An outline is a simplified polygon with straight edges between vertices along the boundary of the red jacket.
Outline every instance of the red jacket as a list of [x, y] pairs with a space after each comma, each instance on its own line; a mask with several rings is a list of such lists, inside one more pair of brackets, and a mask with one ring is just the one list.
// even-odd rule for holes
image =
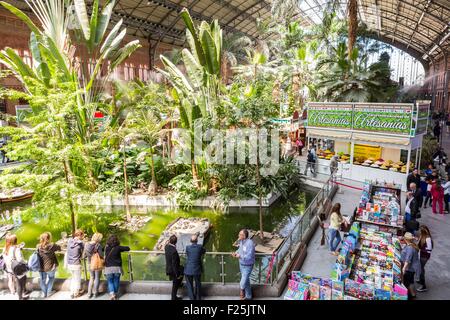
[[433, 198], [439, 199], [444, 197], [444, 190], [441, 185], [439, 189], [438, 188], [435, 182], [434, 184], [433, 182], [431, 190], [431, 194]]

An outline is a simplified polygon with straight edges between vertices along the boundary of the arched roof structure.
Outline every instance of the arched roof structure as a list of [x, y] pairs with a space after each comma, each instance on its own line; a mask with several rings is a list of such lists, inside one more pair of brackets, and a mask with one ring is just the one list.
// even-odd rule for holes
[[[183, 46], [185, 39], [184, 25], [178, 14], [184, 7], [188, 8], [193, 19], [199, 21], [217, 19], [225, 31], [233, 33], [239, 32], [253, 38], [258, 38], [257, 19], [266, 20], [271, 16], [271, 0], [117, 0], [113, 13], [113, 20], [123, 19], [130, 35], [146, 38], [155, 43], [165, 43], [177, 46]], [[450, 43], [450, 0], [358, 0], [358, 11], [359, 19], [365, 23], [378, 39], [404, 50], [423, 63], [432, 61], [449, 51]], [[321, 24], [323, 10], [330, 0], [299, 0], [299, 16], [303, 17], [303, 23], [312, 24]], [[347, 6], [347, 0], [338, 1], [338, 15], [344, 18]], [[27, 8], [24, 0], [5, 0], [21, 8]], [[88, 5], [93, 0], [87, 0]]]

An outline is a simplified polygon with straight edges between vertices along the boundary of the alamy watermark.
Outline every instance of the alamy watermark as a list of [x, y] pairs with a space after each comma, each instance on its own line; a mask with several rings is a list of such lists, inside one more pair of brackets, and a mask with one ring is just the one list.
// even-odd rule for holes
[[266, 128], [240, 128], [223, 130], [215, 129], [205, 129], [199, 120], [194, 125], [194, 131], [179, 128], [174, 130], [174, 134], [173, 138], [177, 141], [177, 146], [171, 156], [172, 160], [176, 163], [189, 164], [204, 161], [209, 164], [230, 165], [236, 164], [243, 165], [247, 164], [256, 165], [259, 156], [260, 172], [262, 176], [276, 175], [280, 166], [279, 157], [279, 131], [276, 129], [267, 130]]

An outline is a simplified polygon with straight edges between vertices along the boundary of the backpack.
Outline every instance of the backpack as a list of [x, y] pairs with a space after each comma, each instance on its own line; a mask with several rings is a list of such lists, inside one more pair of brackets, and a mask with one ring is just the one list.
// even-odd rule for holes
[[36, 272], [42, 270], [42, 266], [41, 259], [39, 255], [38, 250], [36, 250], [30, 257], [28, 261], [28, 266], [29, 270]]
[[11, 268], [14, 275], [16, 276], [20, 276], [27, 272], [29, 270], [28, 268], [28, 264], [24, 262], [16, 260], [15, 251], [16, 248], [14, 248], [13, 253], [11, 264]]
[[307, 161], [310, 162], [314, 162], [314, 157], [312, 153], [310, 152], [309, 152], [307, 157]]
[[91, 271], [99, 271], [103, 269], [105, 264], [105, 260], [102, 258], [98, 252], [98, 246], [97, 246], [93, 249], [96, 249], [95, 253], [93, 253], [92, 257], [91, 255], [90, 266]]

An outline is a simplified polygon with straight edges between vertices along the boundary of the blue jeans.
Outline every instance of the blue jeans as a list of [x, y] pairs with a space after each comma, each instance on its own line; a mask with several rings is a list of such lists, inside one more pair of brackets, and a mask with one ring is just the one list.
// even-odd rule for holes
[[107, 274], [106, 277], [108, 285], [108, 290], [110, 294], [114, 294], [117, 295], [119, 291], [120, 282], [120, 278], [121, 274], [119, 273], [115, 273], [113, 274]]
[[411, 220], [411, 214], [409, 213], [405, 213], [405, 222], [407, 222]]
[[[40, 272], [40, 285], [41, 289], [44, 294], [45, 297], [47, 297], [50, 293], [52, 291], [53, 285], [55, 278], [56, 268], [55, 270], [47, 272]], [[48, 278], [48, 283], [47, 281]]]
[[329, 241], [330, 251], [334, 252], [337, 248], [339, 245], [341, 241], [340, 231], [332, 228], [329, 228]]
[[240, 269], [241, 275], [240, 286], [241, 290], [245, 290], [245, 298], [248, 299], [252, 299], [252, 294], [250, 281], [250, 277], [253, 267], [253, 265], [244, 265], [240, 264]]

